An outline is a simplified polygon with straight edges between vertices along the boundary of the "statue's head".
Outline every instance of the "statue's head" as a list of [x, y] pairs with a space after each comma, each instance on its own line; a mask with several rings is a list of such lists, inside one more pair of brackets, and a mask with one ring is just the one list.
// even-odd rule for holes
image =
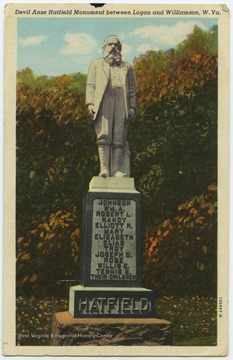
[[110, 35], [105, 39], [102, 47], [102, 51], [104, 59], [111, 65], [114, 63], [119, 64], [121, 61], [121, 54], [122, 46], [121, 42], [117, 36], [115, 35]]

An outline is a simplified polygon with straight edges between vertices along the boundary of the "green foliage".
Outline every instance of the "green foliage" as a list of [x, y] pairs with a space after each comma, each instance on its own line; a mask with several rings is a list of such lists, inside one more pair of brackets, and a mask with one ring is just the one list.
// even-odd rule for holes
[[180, 296], [176, 297], [168, 296], [164, 296], [158, 299], [157, 304], [157, 310], [162, 317], [167, 320], [172, 322], [174, 331], [173, 345], [178, 346], [213, 346], [217, 344], [217, 315], [216, 304], [217, 302], [215, 297], [205, 297], [196, 295], [194, 296]]
[[199, 196], [195, 196], [191, 200], [181, 204], [178, 208], [178, 215], [172, 220], [168, 219], [163, 222], [156, 232], [148, 229], [144, 244], [144, 280], [147, 287], [155, 289], [159, 293], [194, 293], [212, 294], [216, 295], [217, 275], [217, 195], [215, 185], [208, 186], [208, 192]]
[[[54, 293], [59, 289], [55, 282], [60, 279], [79, 279], [79, 236], [75, 241], [73, 235], [81, 227], [81, 212], [83, 196], [88, 189], [89, 181], [96, 171], [98, 166], [93, 125], [88, 117], [84, 104], [84, 88], [85, 76], [80, 74], [73, 76], [65, 75], [53, 78], [34, 76], [31, 70], [27, 68], [18, 73], [17, 100], [17, 219], [17, 282], [19, 291], [33, 292], [34, 294], [49, 293]], [[56, 216], [56, 226], [46, 232], [45, 226], [49, 225]], [[65, 225], [60, 221], [66, 220]]]
[[217, 174], [217, 56], [208, 50], [213, 41], [213, 32], [206, 33], [196, 27], [193, 33], [175, 50], [170, 50], [163, 55], [162, 62], [158, 64], [157, 69], [154, 60], [161, 58], [160, 52], [150, 52], [135, 61], [135, 69], [137, 77], [139, 101], [139, 113], [131, 127], [130, 140], [133, 161], [132, 166], [132, 174], [135, 178], [138, 190], [143, 194], [143, 211], [145, 222], [148, 226], [156, 220], [157, 225], [164, 218], [174, 216], [178, 205], [190, 197], [205, 191], [209, 183], [216, 182]]
[[[88, 187], [88, 181], [97, 169], [98, 165], [95, 142], [95, 136], [92, 124], [88, 117], [84, 104], [84, 93], [80, 95], [76, 85], [78, 74], [74, 80], [66, 75], [50, 79], [43, 77], [31, 78], [25, 83], [20, 81], [28, 72], [27, 68], [19, 74], [17, 105], [17, 190], [18, 236], [23, 229], [25, 222], [25, 218], [33, 216], [33, 220], [38, 218], [42, 219], [61, 209], [70, 210], [76, 205], [80, 211], [84, 192]], [[82, 83], [84, 76], [80, 76]], [[48, 85], [41, 87], [41, 83]]]
[[29, 298], [24, 298], [20, 295], [16, 300], [16, 310], [17, 314], [16, 321], [16, 346], [51, 346], [52, 338], [52, 328], [53, 314], [56, 312], [68, 311], [67, 297], [66, 299], [47, 298], [44, 300], [37, 300], [33, 297]]
[[63, 213], [61, 210], [54, 214], [51, 214], [48, 220], [43, 223], [35, 224], [33, 228], [17, 239], [17, 287], [19, 292], [23, 289], [24, 293], [40, 296], [45, 296], [50, 293], [58, 295], [60, 291], [59, 284], [60, 280], [76, 279], [78, 283], [79, 275], [79, 269], [80, 251], [79, 247], [80, 239], [80, 231], [77, 225], [77, 210], [74, 208], [72, 213]]
[[206, 52], [211, 54], [212, 55], [217, 55], [218, 35], [218, 30], [217, 26], [212, 27], [211, 31], [206, 32], [201, 30], [198, 26], [195, 26], [193, 32], [186, 37], [188, 38], [178, 45], [177, 50], [178, 55], [183, 59], [184, 59], [192, 54], [194, 55], [199, 54], [201, 54]]

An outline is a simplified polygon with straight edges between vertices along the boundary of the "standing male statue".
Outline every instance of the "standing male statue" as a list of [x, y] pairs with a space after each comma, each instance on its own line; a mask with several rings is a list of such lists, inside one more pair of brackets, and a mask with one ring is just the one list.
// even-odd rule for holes
[[130, 176], [130, 156], [129, 147], [127, 139], [129, 122], [135, 116], [137, 99], [136, 96], [136, 84], [134, 72], [132, 65], [122, 60], [121, 52], [122, 44], [117, 36], [113, 35], [106, 38], [102, 48], [103, 57], [98, 59], [93, 60], [89, 68], [86, 87], [86, 102], [89, 113], [93, 119], [96, 133], [100, 165], [100, 172], [99, 176], [104, 177], [112, 176], [115, 177], [126, 177]]

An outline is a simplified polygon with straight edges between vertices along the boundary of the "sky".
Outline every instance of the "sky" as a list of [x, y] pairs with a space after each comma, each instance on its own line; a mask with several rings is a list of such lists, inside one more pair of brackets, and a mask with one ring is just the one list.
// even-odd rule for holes
[[123, 59], [130, 62], [137, 56], [144, 53], [148, 50], [166, 50], [174, 47], [180, 42], [185, 39], [188, 34], [192, 33], [195, 24], [205, 30], [209, 30], [213, 25], [217, 24], [217, 19], [213, 18], [176, 18], [113, 18], [109, 19], [99, 18], [65, 18], [32, 18], [18, 18], [18, 42], [17, 65], [18, 71], [28, 66], [36, 75], [42, 75], [53, 76], [80, 72], [86, 74], [91, 60], [102, 56], [101, 48], [104, 40], [107, 36], [114, 34], [119, 36], [123, 45], [122, 50]]

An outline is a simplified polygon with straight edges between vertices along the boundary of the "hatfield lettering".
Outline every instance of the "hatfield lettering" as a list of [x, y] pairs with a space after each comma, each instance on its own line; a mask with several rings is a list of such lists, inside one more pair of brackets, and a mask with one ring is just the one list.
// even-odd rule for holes
[[90, 298], [84, 297], [80, 297], [78, 304], [78, 310], [79, 314], [87, 314], [110, 315], [139, 314], [149, 314], [151, 311], [151, 304], [150, 300], [146, 298], [142, 298], [136, 299], [132, 297], [121, 297], [123, 298], [117, 297], [94, 297]]

